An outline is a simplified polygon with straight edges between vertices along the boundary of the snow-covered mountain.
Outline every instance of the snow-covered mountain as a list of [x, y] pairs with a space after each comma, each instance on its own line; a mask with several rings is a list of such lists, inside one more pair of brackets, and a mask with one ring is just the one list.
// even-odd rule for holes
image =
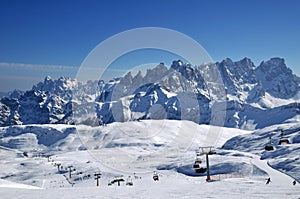
[[[225, 195], [235, 199], [244, 196], [252, 198], [299, 198], [299, 176], [300, 129], [299, 120], [300, 96], [299, 91], [300, 81], [285, 64], [283, 59], [275, 58], [262, 63], [256, 67], [248, 58], [235, 62], [227, 58], [221, 62], [193, 66], [175, 60], [169, 68], [162, 63], [147, 71], [144, 75], [140, 72], [133, 76], [130, 72], [123, 77], [114, 79], [106, 83], [102, 81], [89, 81], [84, 83], [65, 77], [54, 80], [48, 77], [28, 91], [14, 91], [0, 100], [0, 125], [5, 127], [0, 127], [0, 194], [6, 198], [32, 198], [32, 196], [46, 198], [76, 197], [83, 195], [88, 198], [97, 197], [111, 198], [115, 197], [170, 198], [188, 197], [221, 198]], [[209, 156], [211, 183], [206, 183], [206, 173], [196, 173], [194, 166], [197, 149], [204, 146], [213, 146], [215, 153]], [[96, 187], [94, 175], [101, 172], [100, 187]], [[201, 168], [206, 168], [207, 159], [201, 154]], [[159, 181], [153, 181], [153, 170], [159, 174]], [[266, 151], [265, 146], [271, 143], [275, 150]], [[113, 182], [117, 179], [124, 179], [120, 186]], [[284, 146], [280, 144], [280, 140], [289, 140]], [[271, 178], [271, 183], [266, 185], [266, 178]], [[128, 182], [134, 183], [129, 187]]]
[[0, 108], [1, 112], [0, 121], [0, 126], [6, 126], [20, 124], [64, 124], [75, 123], [72, 119], [72, 115], [75, 110], [78, 111], [81, 106], [85, 106], [84, 109], [89, 108], [88, 104], [92, 103], [94, 108], [96, 88], [97, 83], [90, 81], [83, 84], [67, 77], [62, 77], [56, 80], [52, 80], [50, 77], [46, 77], [43, 82], [41, 82], [36, 85], [35, 84], [31, 90], [25, 92], [19, 91], [14, 91], [7, 97], [3, 97], [0, 102]]
[[147, 71], [144, 75], [140, 72], [134, 75], [130, 72], [123, 77], [114, 79], [106, 83], [102, 81], [90, 81], [83, 83], [64, 77], [54, 80], [49, 77], [36, 85], [29, 91], [22, 93], [17, 91], [1, 99], [0, 106], [1, 113], [0, 118], [0, 125], [5, 126], [17, 124], [54, 124], [58, 123], [69, 124], [84, 124], [93, 126], [104, 123], [121, 122], [144, 119], [164, 119], [189, 120], [201, 124], [209, 124], [246, 129], [256, 129], [285, 122], [294, 118], [299, 114], [300, 84], [300, 78], [293, 74], [281, 58], [273, 58], [260, 64], [257, 68], [250, 59], [246, 58], [236, 62], [227, 58], [220, 62], [204, 64], [199, 66], [192, 66], [181, 61], [174, 61], [169, 68], [162, 63]]

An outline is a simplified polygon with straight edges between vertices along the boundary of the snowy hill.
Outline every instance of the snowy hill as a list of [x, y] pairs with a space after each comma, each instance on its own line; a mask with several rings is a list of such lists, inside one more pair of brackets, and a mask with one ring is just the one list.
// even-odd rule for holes
[[[148, 69], [146, 74], [138, 73], [134, 76], [130, 72], [123, 77], [114, 79], [106, 83], [102, 81], [89, 81], [84, 83], [64, 77], [54, 80], [49, 77], [36, 85], [31, 90], [24, 92], [15, 91], [8, 97], [2, 98], [0, 102], [0, 126], [6, 126], [20, 124], [83, 124], [93, 126], [106, 123], [131, 121], [143, 119], [156, 119], [189, 120], [201, 124], [207, 124], [253, 130], [282, 123], [298, 115], [300, 96], [299, 92], [300, 78], [294, 75], [281, 58], [273, 58], [260, 64], [257, 68], [250, 59], [246, 58], [236, 62], [227, 58], [221, 62], [211, 63], [196, 66], [192, 66], [181, 61], [174, 61], [169, 68], [162, 63], [152, 69]], [[267, 121], [261, 118], [269, 118]], [[275, 116], [270, 118], [270, 114]]]
[[[233, 138], [227, 141], [223, 148], [224, 149], [232, 149], [240, 151], [249, 152], [254, 153], [258, 155], [263, 159], [268, 160], [268, 164], [273, 167], [283, 172], [287, 173], [295, 178], [299, 181], [300, 177], [299, 169], [300, 163], [299, 155], [300, 151], [300, 126], [298, 122], [296, 123], [291, 123], [275, 125], [267, 127], [266, 128], [257, 130], [250, 134], [241, 135]], [[265, 145], [271, 144], [275, 150], [269, 151], [265, 151]], [[289, 143], [284, 145], [280, 144], [280, 140], [288, 140]]]
[[[6, 198], [25, 198], [40, 197], [44, 198], [57, 197], [71, 198], [75, 195], [90, 198], [100, 196], [106, 198], [124, 197], [143, 198], [187, 197], [192, 198], [200, 195], [205, 198], [212, 197], [222, 199], [225, 195], [232, 198], [240, 198], [241, 194], [249, 198], [296, 198], [300, 195], [299, 184], [291, 185], [294, 179], [269, 167], [267, 161], [272, 165], [294, 177], [298, 175], [295, 171], [299, 167], [296, 154], [299, 138], [299, 126], [293, 124], [267, 128], [254, 133], [238, 129], [195, 124], [189, 121], [163, 120], [143, 120], [123, 123], [114, 123], [98, 127], [56, 124], [57, 125], [20, 125], [0, 128], [0, 155], [2, 168], [0, 172], [0, 194]], [[262, 148], [266, 139], [255, 134], [269, 133], [274, 129], [279, 130], [280, 128], [293, 129], [286, 133], [291, 140], [291, 144], [284, 149], [277, 148], [273, 153], [266, 154]], [[196, 157], [195, 152], [199, 146], [209, 146], [216, 146], [216, 154], [209, 156], [213, 182], [207, 184], [205, 173], [196, 173], [193, 166]], [[94, 176], [97, 172], [102, 174], [100, 180], [100, 186], [96, 187]], [[119, 186], [115, 183], [108, 187], [108, 183], [117, 179], [125, 179]], [[153, 171], [159, 173], [159, 181], [152, 181]], [[248, 146], [249, 138], [254, 137], [255, 144]], [[273, 179], [269, 186], [265, 184], [268, 177]], [[68, 170], [69, 166], [73, 169], [71, 179]], [[205, 166], [205, 157], [202, 156], [202, 165]], [[134, 186], [127, 186], [126, 182], [132, 182]]]

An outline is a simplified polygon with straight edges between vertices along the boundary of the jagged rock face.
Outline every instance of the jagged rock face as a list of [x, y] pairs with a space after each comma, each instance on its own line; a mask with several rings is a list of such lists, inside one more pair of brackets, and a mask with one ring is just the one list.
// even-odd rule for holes
[[[181, 61], [174, 61], [169, 68], [162, 63], [153, 68], [147, 70], [146, 75], [139, 72], [134, 76], [130, 72], [123, 77], [114, 79], [106, 83], [102, 81], [90, 81], [83, 83], [64, 77], [54, 80], [47, 76], [43, 82], [34, 85], [31, 91], [23, 92], [14, 91], [10, 97], [2, 98], [0, 102], [0, 125], [5, 126], [17, 124], [44, 123], [72, 123], [94, 125], [118, 121], [122, 122], [131, 120], [148, 119], [164, 119], [189, 120], [202, 124], [209, 124], [248, 129], [265, 127], [263, 123], [257, 118], [267, 118], [270, 113], [277, 113], [278, 110], [282, 111], [282, 118], [271, 120], [275, 123], [294, 117], [299, 111], [299, 104], [288, 106], [289, 100], [299, 93], [300, 78], [294, 75], [290, 69], [286, 66], [283, 59], [273, 58], [255, 67], [252, 61], [248, 58], [235, 62], [227, 58], [221, 62], [211, 63], [198, 66], [192, 66]], [[277, 103], [278, 99], [283, 103]]]
[[249, 58], [245, 58], [242, 60], [237, 62], [233, 62], [228, 58], [217, 65], [219, 69], [225, 86], [230, 94], [237, 95], [239, 91], [243, 91], [244, 90], [241, 86], [241, 85], [250, 84], [254, 84], [258, 82], [254, 73], [254, 65]]
[[24, 92], [15, 91], [11, 93], [8, 98], [2, 98], [0, 104], [1, 114], [0, 118], [0, 122], [1, 126], [4, 126], [20, 124], [37, 124], [60, 123], [69, 123], [71, 119], [72, 109], [72, 101], [73, 97], [72, 92], [77, 85], [77, 81], [62, 77], [57, 80], [53, 80], [49, 77], [46, 77], [44, 81], [37, 84], [33, 86], [32, 90]]
[[49, 119], [49, 112], [45, 104], [47, 97], [45, 93], [44, 92], [36, 91], [28, 91], [20, 98], [19, 103], [19, 109], [18, 111], [20, 115], [20, 122], [21, 120], [23, 124], [31, 124], [35, 123], [40, 124], [46, 124], [50, 122]]
[[299, 77], [293, 75], [292, 71], [288, 68], [287, 67], [284, 62], [284, 59], [276, 58], [272, 58], [271, 60], [264, 62], [261, 63], [256, 69], [256, 75], [258, 79], [267, 92], [274, 96], [274, 97], [283, 98], [290, 98], [297, 94], [299, 90]]
[[19, 104], [18, 100], [14, 99], [10, 99], [6, 97], [5, 97], [1, 99], [0, 104], [0, 125], [3, 126], [15, 125], [20, 124], [19, 120], [19, 116], [18, 111]]
[[[132, 77], [130, 72], [116, 84], [102, 91], [103, 95], [110, 96], [116, 96], [105, 100], [99, 101], [101, 105], [97, 107], [98, 116], [104, 117], [104, 122], [125, 121], [135, 119], [149, 119], [153, 117], [157, 119], [186, 119], [201, 123], [208, 124], [212, 122], [213, 118], [223, 114], [224, 125], [229, 127], [242, 128], [251, 128], [262, 127], [259, 120], [255, 120], [255, 112], [259, 112], [264, 117], [268, 117], [268, 112], [263, 109], [272, 109], [279, 105], [273, 104], [269, 104], [264, 101], [268, 96], [281, 99], [286, 99], [296, 95], [299, 90], [299, 78], [292, 74], [291, 70], [287, 68], [282, 59], [276, 58], [272, 59], [266, 63], [262, 63], [259, 67], [255, 67], [253, 63], [249, 58], [245, 58], [238, 62], [234, 62], [228, 58], [221, 62], [213, 63], [194, 67], [179, 60], [173, 62], [169, 69], [160, 64], [153, 71], [149, 69], [144, 77], [139, 72], [138, 77]], [[264, 77], [273, 77], [267, 79], [273, 83], [267, 85]], [[285, 79], [289, 81], [285, 86], [283, 81], [278, 81], [279, 75], [281, 80]], [[154, 107], [158, 116], [153, 116], [153, 107]], [[276, 92], [278, 85], [286, 89], [280, 88], [280, 92]], [[292, 110], [293, 114], [287, 114], [291, 117], [296, 116]], [[269, 72], [274, 70], [278, 70], [282, 72]], [[116, 111], [119, 107], [123, 111]], [[120, 118], [120, 114], [125, 116]]]

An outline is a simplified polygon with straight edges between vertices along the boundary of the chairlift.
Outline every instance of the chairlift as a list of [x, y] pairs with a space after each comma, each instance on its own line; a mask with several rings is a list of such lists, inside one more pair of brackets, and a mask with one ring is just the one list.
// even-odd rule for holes
[[197, 164], [195, 161], [195, 164], [193, 166], [194, 169], [199, 168], [200, 168], [200, 164]]
[[200, 161], [196, 159], [194, 166], [193, 164], [193, 168], [194, 168], [196, 173], [205, 173], [207, 169], [206, 168], [201, 166], [202, 162], [200, 159]]
[[195, 169], [195, 172], [198, 173], [205, 173], [207, 169], [207, 168], [202, 167], [200, 168]]
[[157, 173], [158, 172], [154, 172], [153, 177], [154, 182], [155, 181], [159, 181], [159, 177]]
[[118, 186], [120, 186], [120, 182], [123, 182], [126, 181], [122, 178], [117, 178], [113, 180], [112, 179], [111, 184], [113, 184], [117, 182], [118, 184]]
[[274, 148], [271, 144], [267, 144], [265, 147], [266, 152], [267, 151], [271, 151], [275, 149]]
[[285, 145], [290, 143], [288, 138], [284, 138], [284, 137], [280, 139], [278, 144], [281, 145]]
[[129, 176], [127, 179], [126, 185], [129, 186], [133, 186], [132, 178]]
[[216, 154], [216, 151], [212, 150], [210, 150], [208, 154], [208, 155], [212, 155]]
[[108, 184], [109, 187], [110, 185], [111, 187], [112, 183], [109, 179]]
[[266, 151], [270, 151], [274, 150], [274, 148], [272, 144], [272, 139], [270, 136], [269, 141], [269, 142], [270, 143], [266, 144], [265, 149]]
[[285, 131], [281, 130], [282, 134], [281, 132], [281, 137], [278, 144], [281, 145], [285, 145], [290, 143], [288, 138], [286, 137], [285, 136], [284, 132]]
[[196, 158], [195, 163], [194, 162], [193, 168], [199, 168], [201, 163], [202, 163], [202, 160], [200, 158]]
[[193, 169], [194, 168], [196, 173], [202, 173], [206, 172], [206, 168], [202, 167], [199, 166], [202, 164], [202, 161], [200, 157], [201, 155], [200, 153], [196, 151], [196, 159], [193, 165]]

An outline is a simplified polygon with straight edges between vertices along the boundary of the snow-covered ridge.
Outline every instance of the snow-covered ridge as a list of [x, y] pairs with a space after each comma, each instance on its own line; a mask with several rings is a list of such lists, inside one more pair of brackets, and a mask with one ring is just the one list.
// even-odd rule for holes
[[[121, 78], [114, 79], [106, 83], [102, 81], [90, 81], [83, 83], [66, 77], [62, 77], [56, 80], [46, 77], [44, 81], [37, 84], [31, 90], [24, 92], [15, 91], [8, 97], [2, 98], [0, 102], [0, 126], [4, 126], [20, 124], [84, 124], [93, 126], [105, 123], [121, 122], [145, 119], [162, 119], [189, 120], [201, 124], [210, 124], [237, 128], [250, 129], [261, 128], [271, 125], [281, 123], [296, 117], [299, 112], [300, 92], [300, 78], [293, 74], [281, 58], [273, 58], [260, 64], [257, 68], [248, 57], [236, 62], [227, 58], [220, 62], [205, 64], [198, 66], [192, 66], [181, 61], [174, 61], [169, 68], [162, 63], [151, 69], [147, 70], [146, 74], [138, 73], [134, 76], [130, 72]], [[270, 115], [280, 110], [280, 114], [268, 121], [261, 120], [260, 118], [270, 118]]]

